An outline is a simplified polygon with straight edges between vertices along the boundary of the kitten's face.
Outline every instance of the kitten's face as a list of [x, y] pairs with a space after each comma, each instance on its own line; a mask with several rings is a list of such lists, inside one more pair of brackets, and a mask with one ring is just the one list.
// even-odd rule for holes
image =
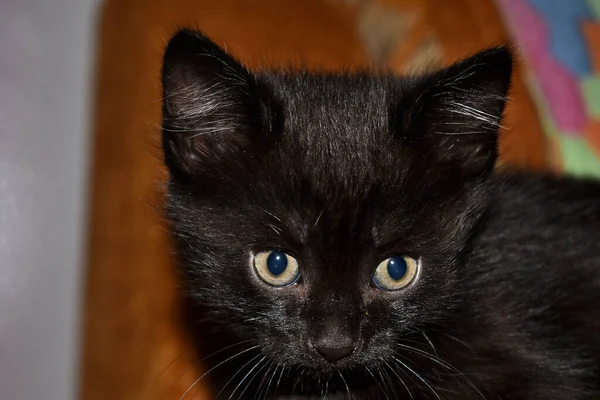
[[427, 340], [422, 330], [438, 327], [461, 305], [461, 275], [460, 254], [485, 204], [485, 179], [496, 159], [497, 132], [510, 74], [510, 55], [503, 49], [489, 51], [429, 77], [408, 80], [390, 76], [333, 76], [302, 74], [270, 74], [253, 76], [206, 38], [185, 31], [174, 38], [165, 55], [164, 84], [164, 141], [166, 160], [171, 172], [167, 206], [189, 294], [215, 328], [241, 341], [251, 340], [260, 354], [280, 365], [301, 366], [313, 371], [329, 372], [381, 365], [394, 359], [399, 339]]

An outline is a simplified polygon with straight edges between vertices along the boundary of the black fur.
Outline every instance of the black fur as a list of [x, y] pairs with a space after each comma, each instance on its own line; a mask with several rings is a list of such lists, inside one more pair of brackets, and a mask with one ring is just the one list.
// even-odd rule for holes
[[[492, 172], [497, 156], [498, 130], [510, 81], [512, 59], [509, 51], [502, 47], [485, 51], [441, 71], [419, 77], [361, 74], [317, 74], [302, 72], [266, 72], [254, 75], [201, 34], [183, 30], [172, 39], [165, 54], [163, 75], [164, 97], [163, 145], [170, 176], [166, 206], [187, 293], [191, 326], [202, 356], [218, 351], [203, 362], [215, 369], [208, 375], [222, 398], [283, 398], [292, 394], [316, 397], [368, 399], [425, 399], [598, 400], [600, 396], [600, 184], [517, 172]], [[259, 280], [250, 263], [250, 253], [280, 248], [299, 260], [302, 277], [293, 287], [273, 288]], [[413, 285], [396, 292], [384, 292], [370, 284], [375, 267], [394, 253], [421, 259], [420, 275]], [[349, 337], [357, 347], [353, 354], [331, 365], [309, 344], [320, 338], [332, 341]]]

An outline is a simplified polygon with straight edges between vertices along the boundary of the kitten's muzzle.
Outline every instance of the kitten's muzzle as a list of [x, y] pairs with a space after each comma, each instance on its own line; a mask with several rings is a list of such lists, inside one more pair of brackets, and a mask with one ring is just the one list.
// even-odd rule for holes
[[359, 344], [360, 320], [360, 292], [353, 298], [352, 293], [340, 291], [336, 294], [323, 291], [321, 298], [316, 297], [311, 300], [308, 313], [311, 317], [309, 325], [308, 344], [322, 357], [331, 364], [346, 358], [355, 352]]

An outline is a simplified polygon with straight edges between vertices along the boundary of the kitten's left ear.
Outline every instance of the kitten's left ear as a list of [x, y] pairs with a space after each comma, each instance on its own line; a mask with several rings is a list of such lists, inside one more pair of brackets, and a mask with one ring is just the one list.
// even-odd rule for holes
[[512, 54], [505, 46], [484, 51], [424, 78], [412, 93], [403, 100], [403, 109], [410, 111], [401, 113], [405, 116], [402, 128], [409, 142], [418, 142], [433, 150], [435, 158], [442, 164], [458, 168], [463, 177], [469, 177], [485, 175], [493, 169], [497, 157], [498, 135], [512, 73]]

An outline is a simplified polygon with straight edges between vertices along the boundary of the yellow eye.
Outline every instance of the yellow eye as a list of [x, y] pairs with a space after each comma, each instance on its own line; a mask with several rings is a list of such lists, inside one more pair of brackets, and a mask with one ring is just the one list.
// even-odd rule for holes
[[296, 282], [300, 275], [298, 263], [296, 259], [282, 251], [274, 250], [276, 251], [270, 251], [257, 253], [254, 257], [254, 267], [258, 275], [263, 281], [272, 286], [281, 287], [290, 285]]
[[380, 289], [388, 291], [393, 291], [401, 289], [409, 285], [414, 279], [417, 273], [418, 267], [418, 261], [410, 257], [404, 256], [393, 256], [381, 262], [376, 269], [373, 279], [374, 284]]

